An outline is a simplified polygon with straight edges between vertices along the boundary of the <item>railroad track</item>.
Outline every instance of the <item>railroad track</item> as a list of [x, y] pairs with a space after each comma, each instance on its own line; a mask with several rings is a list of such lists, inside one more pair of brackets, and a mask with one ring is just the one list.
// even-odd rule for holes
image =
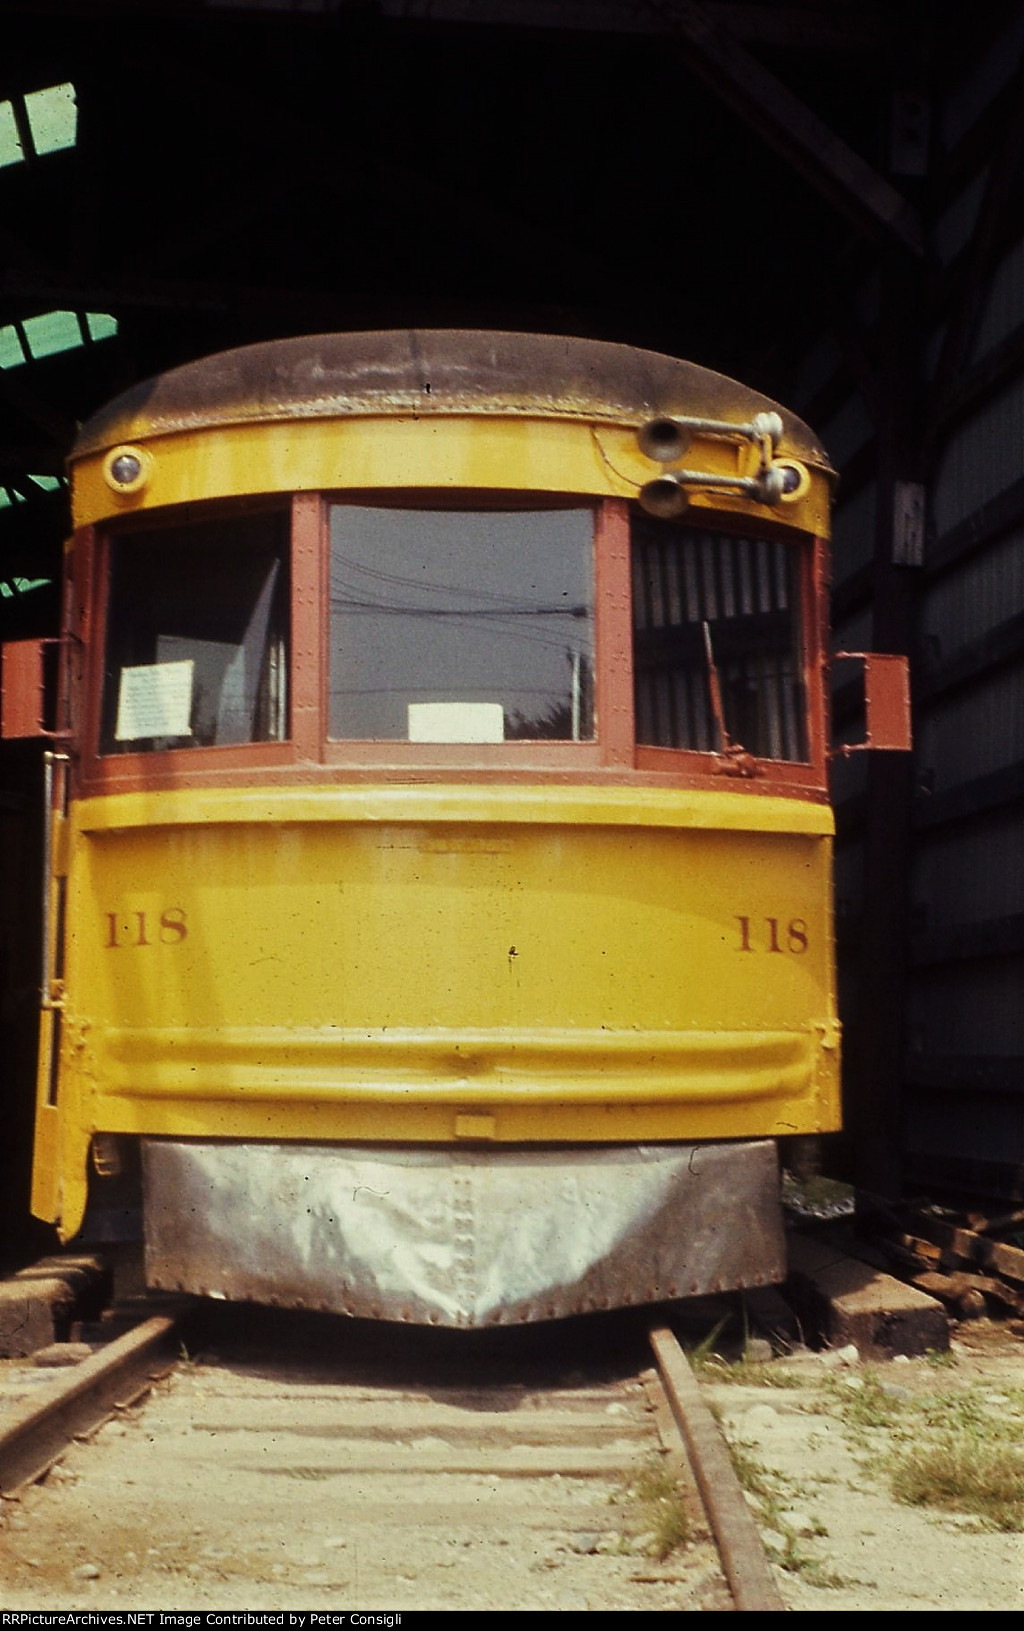
[[0, 1575], [9, 1607], [244, 1608], [780, 1610], [783, 1606], [720, 1437], [674, 1336], [665, 1327], [652, 1331], [645, 1365], [633, 1326], [620, 1351], [593, 1365], [593, 1337], [618, 1328], [589, 1324], [586, 1368], [554, 1372], [535, 1332], [503, 1346], [468, 1334], [411, 1333], [231, 1310], [191, 1360], [172, 1314], [150, 1320], [0, 1412], [0, 1490], [4, 1492]]

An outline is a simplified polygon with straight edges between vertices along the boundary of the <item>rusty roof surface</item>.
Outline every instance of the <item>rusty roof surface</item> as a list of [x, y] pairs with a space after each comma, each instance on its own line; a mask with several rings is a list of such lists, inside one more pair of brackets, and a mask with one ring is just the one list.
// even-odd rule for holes
[[831, 466], [818, 440], [802, 421], [748, 387], [695, 364], [626, 345], [570, 337], [471, 330], [394, 330], [289, 338], [239, 348], [192, 362], [135, 385], [84, 422], [71, 452], [72, 461], [126, 442], [201, 428], [302, 418], [329, 418], [383, 414], [443, 415], [461, 413], [592, 419], [631, 424], [673, 414], [743, 423], [762, 409], [776, 409], [785, 423], [782, 450], [826, 470]]

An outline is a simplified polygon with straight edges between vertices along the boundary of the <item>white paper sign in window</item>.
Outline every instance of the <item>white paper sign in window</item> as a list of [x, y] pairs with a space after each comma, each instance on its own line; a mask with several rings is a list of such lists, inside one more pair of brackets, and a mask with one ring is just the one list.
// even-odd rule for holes
[[408, 703], [408, 739], [413, 742], [434, 743], [495, 743], [504, 741], [504, 708], [498, 703], [436, 702], [434, 703]]
[[194, 663], [191, 659], [121, 669], [115, 736], [117, 740], [189, 736]]

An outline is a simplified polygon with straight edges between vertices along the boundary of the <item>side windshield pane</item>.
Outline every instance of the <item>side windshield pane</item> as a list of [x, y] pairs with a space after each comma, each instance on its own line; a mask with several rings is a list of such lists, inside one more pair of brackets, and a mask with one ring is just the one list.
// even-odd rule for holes
[[[725, 536], [637, 515], [632, 522], [633, 608], [637, 743], [719, 753], [730, 743], [764, 759], [807, 761], [806, 705], [801, 642], [800, 547], [780, 540]], [[721, 721], [715, 717], [715, 679], [721, 699]]]
[[511, 511], [408, 509], [336, 505], [330, 517], [330, 735], [336, 739], [490, 742], [518, 739], [584, 740], [593, 736], [593, 512], [590, 508]]
[[287, 565], [288, 517], [283, 511], [121, 532], [112, 540], [100, 751], [107, 754], [282, 740], [287, 734]]

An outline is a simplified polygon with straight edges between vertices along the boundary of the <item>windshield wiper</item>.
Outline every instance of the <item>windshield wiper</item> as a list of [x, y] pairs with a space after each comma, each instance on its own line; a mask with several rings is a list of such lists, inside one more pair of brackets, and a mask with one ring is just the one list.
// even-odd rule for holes
[[711, 703], [719, 743], [717, 751], [721, 761], [720, 770], [725, 774], [746, 777], [752, 777], [762, 773], [753, 756], [740, 744], [732, 741], [726, 727], [720, 678], [714, 655], [709, 620], [704, 620], [702, 624], [704, 645], [708, 672]]

